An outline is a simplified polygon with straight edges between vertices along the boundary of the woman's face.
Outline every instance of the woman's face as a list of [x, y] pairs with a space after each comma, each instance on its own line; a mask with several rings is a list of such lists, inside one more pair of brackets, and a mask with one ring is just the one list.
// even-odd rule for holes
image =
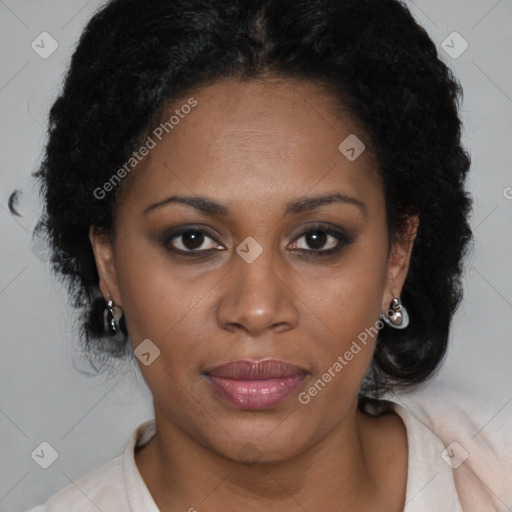
[[[171, 125], [150, 134], [155, 145], [124, 183], [117, 214], [115, 245], [91, 232], [102, 292], [123, 308], [133, 349], [145, 343], [139, 367], [152, 393], [157, 421], [190, 437], [207, 448], [234, 460], [241, 458], [249, 445], [261, 460], [283, 460], [309, 449], [334, 429], [350, 428], [356, 416], [357, 392], [371, 361], [376, 339], [369, 334], [394, 296], [399, 296], [407, 271], [411, 244], [405, 241], [388, 255], [384, 192], [369, 151], [359, 153], [352, 136], [339, 150], [339, 145], [353, 133], [364, 143], [364, 134], [347, 118], [336, 115], [336, 101], [316, 85], [280, 80], [241, 83], [230, 79], [199, 90], [173, 105], [165, 120], [176, 114]], [[297, 366], [303, 373], [296, 378], [237, 382], [224, 378], [218, 381], [231, 390], [231, 398], [221, 392], [207, 372], [218, 365], [238, 360], [257, 361], [273, 358]]]

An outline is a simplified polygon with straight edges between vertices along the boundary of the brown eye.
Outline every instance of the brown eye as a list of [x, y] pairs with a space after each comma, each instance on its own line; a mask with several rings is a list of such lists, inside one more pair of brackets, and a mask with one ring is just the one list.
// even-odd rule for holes
[[186, 252], [203, 252], [214, 249], [219, 249], [218, 244], [203, 230], [189, 228], [173, 233], [165, 239], [164, 244], [171, 250]]
[[[304, 232], [293, 244], [292, 248], [297, 250], [322, 253], [331, 253], [341, 248], [341, 246], [349, 243], [348, 237], [343, 233], [334, 231], [330, 229], [317, 227]], [[298, 241], [303, 240], [303, 242]]]
[[[327, 235], [324, 231], [320, 230], [313, 230], [315, 231], [310, 231], [304, 235], [305, 241], [307, 245], [311, 248], [316, 249], [323, 249], [329, 237], [334, 238], [330, 235]], [[337, 242], [336, 238], [334, 242]]]

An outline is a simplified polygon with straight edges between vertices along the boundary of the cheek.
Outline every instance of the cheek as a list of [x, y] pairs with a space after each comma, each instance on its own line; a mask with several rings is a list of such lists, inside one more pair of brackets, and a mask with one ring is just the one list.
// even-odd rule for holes
[[314, 289], [308, 294], [318, 316], [330, 329], [333, 333], [344, 337], [356, 335], [362, 330], [375, 322], [378, 318], [380, 311], [383, 290], [381, 273], [376, 272], [375, 268], [365, 267], [359, 263], [353, 266], [348, 266], [336, 275], [336, 279], [330, 278], [316, 282]]
[[355, 398], [371, 363], [378, 334], [378, 321], [380, 306], [380, 298], [371, 281], [367, 284], [359, 279], [355, 282], [339, 280], [342, 290], [327, 290], [324, 304], [318, 303], [319, 318], [312, 318], [309, 338], [317, 341], [314, 348], [309, 349], [314, 361], [314, 370], [307, 386], [298, 397], [298, 402], [308, 409], [310, 415], [324, 415], [324, 424], [328, 425], [340, 418]]
[[198, 284], [184, 266], [175, 266], [162, 249], [142, 239], [130, 244], [130, 239], [127, 235], [119, 245], [116, 265], [119, 281], [119, 288], [126, 320], [131, 340], [134, 345], [147, 338], [162, 341], [170, 337], [173, 331], [179, 329], [180, 325], [190, 312], [194, 310], [194, 305], [199, 303], [205, 287], [198, 288]]
[[[118, 259], [119, 287], [130, 340], [134, 351], [144, 340], [149, 339], [160, 351], [158, 356], [147, 366], [140, 361], [136, 361], [140, 370], [156, 401], [162, 403], [169, 401], [173, 403], [173, 411], [179, 411], [181, 407], [186, 407], [188, 394], [196, 395], [195, 388], [199, 382], [187, 380], [187, 376], [197, 375], [197, 360], [190, 355], [200, 353], [200, 342], [207, 337], [204, 306], [207, 300], [205, 296], [215, 283], [208, 285], [209, 277], [201, 283], [180, 267], [171, 264], [169, 259], [157, 249], [141, 243], [138, 249], [132, 251], [130, 257]], [[179, 384], [186, 381], [190, 388], [186, 394]]]
[[361, 240], [356, 247], [345, 255], [337, 269], [326, 273], [322, 276], [315, 276], [314, 285], [310, 287], [308, 294], [318, 316], [333, 334], [344, 340], [355, 338], [368, 327], [375, 325], [381, 312], [382, 295], [385, 289], [386, 267], [384, 248], [379, 244], [371, 243]]
[[355, 394], [370, 364], [381, 323], [379, 319], [383, 292], [385, 288], [386, 252], [385, 239], [377, 237], [361, 239], [357, 247], [347, 254], [337, 271], [324, 276], [315, 276], [314, 285], [307, 291], [308, 303], [312, 305], [305, 329], [309, 330], [307, 338], [315, 340], [315, 380], [320, 378], [316, 391], [312, 388], [311, 395], [322, 394], [324, 400], [333, 400], [338, 403], [341, 397], [349, 398]]

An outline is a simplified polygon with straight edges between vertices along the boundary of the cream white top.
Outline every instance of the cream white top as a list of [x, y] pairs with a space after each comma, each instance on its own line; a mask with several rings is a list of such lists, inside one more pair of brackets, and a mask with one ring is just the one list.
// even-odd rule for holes
[[[474, 435], [472, 422], [456, 406], [458, 400], [448, 401], [443, 397], [442, 406], [432, 407], [432, 393], [427, 394], [427, 399], [420, 394], [413, 395], [413, 406], [395, 397], [392, 407], [402, 419], [406, 428], [409, 449], [405, 512], [486, 512], [510, 510], [505, 506], [512, 503], [512, 429], [509, 422], [503, 424], [511, 430], [505, 437], [497, 435], [495, 445], [489, 437]], [[160, 512], [137, 468], [134, 457], [134, 447], [145, 445], [156, 433], [155, 419], [150, 419], [139, 425], [133, 433], [123, 453], [75, 481], [50, 498], [46, 504], [33, 508], [29, 512], [153, 512]], [[465, 505], [464, 510], [460, 501], [463, 497]], [[500, 449], [502, 453], [501, 459], [498, 453]]]

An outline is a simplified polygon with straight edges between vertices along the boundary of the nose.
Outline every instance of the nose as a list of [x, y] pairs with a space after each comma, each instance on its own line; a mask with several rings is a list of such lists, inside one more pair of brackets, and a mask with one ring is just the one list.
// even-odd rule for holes
[[256, 261], [248, 263], [238, 256], [234, 255], [234, 266], [228, 274], [225, 281], [222, 285], [220, 298], [217, 309], [217, 321], [222, 328], [231, 332], [241, 330], [253, 337], [263, 336], [267, 331], [282, 332], [295, 328], [298, 321], [298, 313], [296, 305], [298, 299], [292, 290], [292, 284], [290, 280], [290, 273], [285, 271], [284, 266], [276, 263], [278, 258], [274, 257], [269, 251], [264, 251]]

